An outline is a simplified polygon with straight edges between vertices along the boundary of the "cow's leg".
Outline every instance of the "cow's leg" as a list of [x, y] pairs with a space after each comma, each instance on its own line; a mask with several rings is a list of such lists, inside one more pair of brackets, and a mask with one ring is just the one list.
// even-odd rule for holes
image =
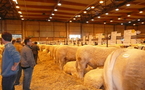
[[61, 57], [59, 60], [60, 69], [63, 70], [63, 67], [66, 63], [66, 58], [65, 57]]
[[78, 73], [78, 77], [81, 78], [83, 78], [86, 66], [86, 64], [85, 59], [77, 58], [76, 64], [76, 68]]

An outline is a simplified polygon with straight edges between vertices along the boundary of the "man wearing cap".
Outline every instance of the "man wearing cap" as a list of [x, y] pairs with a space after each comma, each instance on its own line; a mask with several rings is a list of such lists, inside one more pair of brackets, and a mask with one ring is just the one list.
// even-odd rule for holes
[[3, 32], [1, 36], [2, 36], [2, 43], [6, 44], [5, 45], [5, 46], [2, 56], [2, 69], [1, 73], [2, 77], [2, 90], [15, 90], [14, 85], [14, 81], [15, 83], [17, 73], [19, 68], [18, 66], [20, 59], [20, 55], [19, 53], [15, 48], [11, 42], [12, 38], [12, 34], [11, 34], [7, 32]]

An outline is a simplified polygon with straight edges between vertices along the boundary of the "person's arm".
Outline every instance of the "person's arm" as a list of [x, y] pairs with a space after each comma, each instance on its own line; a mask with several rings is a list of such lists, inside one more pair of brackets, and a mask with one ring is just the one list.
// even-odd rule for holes
[[13, 66], [11, 68], [12, 71], [16, 71], [18, 68], [17, 67], [19, 64], [20, 60], [21, 56], [20, 58], [20, 53], [14, 48], [12, 48], [11, 56], [13, 60]]
[[16, 71], [17, 69], [18, 64], [19, 66], [19, 61], [18, 63], [14, 63], [14, 64], [11, 68], [12, 71]]

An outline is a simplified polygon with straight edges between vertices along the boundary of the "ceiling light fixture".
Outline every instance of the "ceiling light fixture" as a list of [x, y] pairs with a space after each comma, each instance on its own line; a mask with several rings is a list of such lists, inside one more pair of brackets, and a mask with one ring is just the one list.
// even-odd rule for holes
[[140, 21], [140, 19], [136, 20], [139, 21]]
[[123, 25], [123, 23], [120, 24]]
[[17, 0], [12, 0], [17, 4], [18, 4]]
[[130, 6], [130, 4], [126, 4], [126, 6]]
[[137, 24], [132, 24], [135, 26]]
[[91, 9], [94, 9], [95, 7], [96, 6], [91, 6]]
[[104, 24], [106, 24], [106, 21], [104, 21]]
[[89, 23], [87, 20], [86, 23]]
[[56, 14], [52, 13], [53, 16]]
[[71, 20], [68, 22], [73, 22]]
[[127, 17], [130, 17], [132, 15], [128, 14], [127, 13]]
[[87, 11], [83, 11], [83, 13], [87, 13]]
[[52, 17], [48, 17], [51, 19], [52, 19]]
[[24, 18], [21, 18], [21, 20], [24, 20]]
[[141, 22], [141, 24], [144, 24], [144, 22]]
[[94, 21], [94, 19], [91, 19], [91, 21]]
[[81, 17], [81, 15], [77, 15], [74, 17], [78, 18], [76, 17]]
[[104, 0], [100, 0], [99, 3], [102, 3], [100, 4], [104, 3]]
[[98, 18], [101, 18], [99, 15]]
[[140, 10], [139, 13], [143, 13], [143, 10]]
[[109, 13], [105, 13], [105, 15], [109, 15]]
[[23, 15], [20, 15], [20, 17], [23, 17]]
[[51, 21], [49, 18], [48, 21]]
[[21, 8], [18, 6], [16, 6], [16, 8]]
[[114, 10], [119, 11], [119, 9], [117, 8]]
[[90, 10], [90, 7], [89, 7], [85, 10]]
[[76, 18], [73, 18], [73, 20], [76, 20]]
[[111, 20], [110, 18], [110, 22], [113, 22], [112, 18]]
[[121, 20], [120, 16], [119, 18], [118, 16], [118, 20]]
[[77, 17], [81, 17], [81, 15], [77, 15]]
[[54, 11], [58, 11], [55, 7]]
[[20, 11], [17, 12], [20, 14], [22, 14], [22, 12]]
[[62, 4], [60, 2], [56, 5], [61, 6]]
[[127, 22], [130, 23], [131, 23], [131, 21]]

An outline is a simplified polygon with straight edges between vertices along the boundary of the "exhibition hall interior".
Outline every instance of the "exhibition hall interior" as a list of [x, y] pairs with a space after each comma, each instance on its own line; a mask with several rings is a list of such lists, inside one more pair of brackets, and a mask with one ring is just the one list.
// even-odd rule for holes
[[[144, 71], [145, 63], [145, 0], [0, 0], [0, 39], [3, 32], [8, 32], [12, 34], [13, 40], [17, 40], [17, 38], [21, 38], [21, 43], [24, 43], [25, 38], [30, 37], [33, 43], [37, 41], [39, 49], [38, 56], [38, 61], [34, 69], [32, 77], [31, 86], [31, 90], [145, 90], [145, 69]], [[23, 74], [22, 74], [19, 85], [15, 85], [15, 90], [23, 90]], [[4, 49], [4, 45], [1, 40], [0, 41], [0, 61], [2, 61], [2, 53]], [[0, 82], [2, 81], [1, 76], [0, 77]], [[3, 86], [0, 83], [0, 88]]]

